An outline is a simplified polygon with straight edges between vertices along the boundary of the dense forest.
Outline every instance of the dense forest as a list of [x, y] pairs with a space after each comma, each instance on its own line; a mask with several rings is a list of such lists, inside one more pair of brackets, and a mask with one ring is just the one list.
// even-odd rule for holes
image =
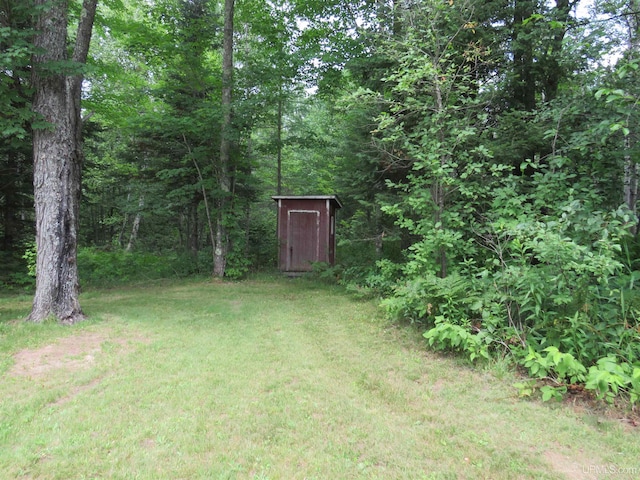
[[[90, 1], [0, 0], [0, 130], [3, 134], [0, 155], [0, 283], [4, 289], [32, 288], [44, 242], [34, 242], [39, 204], [39, 147], [55, 122], [39, 106], [54, 78], [76, 80], [82, 148], [74, 162], [82, 174], [78, 211], [77, 230], [71, 229], [80, 284], [105, 284], [137, 278], [201, 274], [238, 279], [255, 270], [274, 269], [277, 253], [275, 195], [338, 194], [344, 206], [339, 215], [337, 266], [317, 265], [316, 275], [339, 282], [360, 295], [379, 297], [390, 316], [429, 328], [425, 336], [432, 347], [462, 351], [472, 359], [511, 356], [535, 378], [546, 378], [542, 393], [547, 399], [562, 394], [573, 384], [584, 385], [606, 399], [623, 393], [636, 403], [640, 394], [640, 310], [637, 223], [640, 98], [640, 0], [240, 0], [103, 0], [98, 2], [87, 58], [77, 55]], [[63, 19], [63, 42], [73, 54], [47, 55], [45, 18]], [[540, 385], [526, 383], [523, 393]]]

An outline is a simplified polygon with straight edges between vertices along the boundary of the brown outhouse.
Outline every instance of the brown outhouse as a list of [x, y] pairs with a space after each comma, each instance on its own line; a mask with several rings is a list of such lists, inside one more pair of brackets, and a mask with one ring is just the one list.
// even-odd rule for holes
[[279, 268], [282, 272], [293, 273], [310, 271], [312, 267], [312, 262], [324, 262], [333, 265], [335, 260], [336, 230], [335, 211], [343, 206], [337, 197], [331, 194], [323, 196], [272, 196], [278, 205], [278, 221], [277, 232], [279, 244], [279, 252], [278, 256]]

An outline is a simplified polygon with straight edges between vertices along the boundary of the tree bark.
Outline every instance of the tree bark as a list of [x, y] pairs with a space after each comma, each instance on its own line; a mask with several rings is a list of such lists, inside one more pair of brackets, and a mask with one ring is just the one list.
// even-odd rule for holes
[[144, 197], [142, 194], [139, 199], [138, 209], [135, 214], [132, 226], [131, 232], [127, 246], [125, 250], [127, 252], [131, 252], [137, 240], [140, 225], [142, 218], [142, 211], [144, 207]]
[[40, 10], [34, 41], [37, 53], [33, 58], [34, 111], [49, 123], [48, 127], [34, 130], [33, 148], [34, 154], [34, 200], [35, 204], [37, 257], [36, 270], [36, 290], [29, 321], [41, 322], [51, 316], [68, 325], [85, 318], [79, 302], [79, 284], [77, 264], [77, 240], [82, 156], [81, 133], [82, 124], [80, 105], [83, 76], [77, 72], [61, 74], [62, 66], [60, 62], [71, 60], [77, 68], [86, 63], [97, 0], [84, 0], [72, 58], [67, 55], [68, 4], [67, 0], [36, 0], [35, 4]]
[[217, 209], [214, 251], [214, 262], [213, 275], [220, 278], [224, 276], [228, 251], [229, 242], [225, 224], [228, 197], [231, 189], [230, 184], [229, 166], [230, 162], [232, 139], [231, 140], [232, 127], [233, 56], [234, 10], [235, 0], [225, 0], [223, 42], [222, 91], [222, 102], [223, 118], [220, 149], [219, 187], [221, 191], [216, 205]]
[[283, 114], [282, 82], [282, 79], [279, 86], [278, 106], [277, 117], [277, 130], [276, 134], [277, 150], [277, 189], [276, 191], [277, 195], [282, 195], [282, 144]]

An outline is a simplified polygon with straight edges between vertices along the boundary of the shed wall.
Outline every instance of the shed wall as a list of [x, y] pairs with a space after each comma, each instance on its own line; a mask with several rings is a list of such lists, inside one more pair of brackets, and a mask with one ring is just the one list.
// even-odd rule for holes
[[278, 202], [278, 232], [279, 246], [279, 270], [287, 272], [303, 272], [310, 271], [312, 267], [312, 262], [326, 262], [333, 265], [335, 258], [335, 201], [328, 197], [316, 198], [274, 197]]

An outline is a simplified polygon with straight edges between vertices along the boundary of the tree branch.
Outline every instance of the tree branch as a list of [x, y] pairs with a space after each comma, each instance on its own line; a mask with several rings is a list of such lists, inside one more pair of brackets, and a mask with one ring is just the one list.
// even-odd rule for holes
[[73, 54], [73, 60], [78, 63], [85, 64], [87, 59], [97, 6], [97, 0], [84, 0], [80, 20], [78, 27], [77, 34], [76, 43]]

